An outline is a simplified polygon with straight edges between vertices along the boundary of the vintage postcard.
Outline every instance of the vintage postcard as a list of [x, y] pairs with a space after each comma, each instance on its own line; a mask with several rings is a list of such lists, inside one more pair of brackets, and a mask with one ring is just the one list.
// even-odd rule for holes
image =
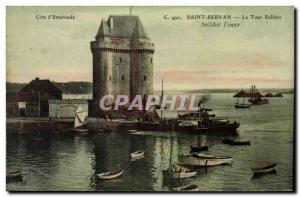
[[113, 7], [35, 7], [7, 6], [6, 11], [6, 53], [7, 57], [6, 74], [6, 188], [9, 192], [33, 191], [149, 192], [295, 192], [295, 129], [294, 125], [295, 93], [294, 87], [295, 77], [295, 7], [137, 7], [133, 6]]

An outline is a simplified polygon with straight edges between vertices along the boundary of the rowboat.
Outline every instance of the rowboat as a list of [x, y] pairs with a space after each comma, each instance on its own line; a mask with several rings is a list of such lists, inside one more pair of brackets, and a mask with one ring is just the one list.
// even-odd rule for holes
[[181, 178], [189, 178], [194, 176], [198, 173], [197, 172], [184, 167], [177, 164], [173, 164], [171, 168], [169, 169], [168, 173], [170, 178], [178, 179]]
[[11, 171], [7, 173], [6, 177], [6, 181], [9, 182], [15, 182], [22, 181], [23, 179], [23, 178], [22, 174], [20, 170], [14, 170], [16, 171]]
[[131, 158], [138, 158], [143, 156], [145, 152], [146, 151], [137, 150], [139, 151], [137, 151], [130, 153]]
[[97, 175], [100, 179], [107, 180], [117, 178], [121, 176], [124, 172], [124, 170], [120, 170], [116, 171], [111, 171], [98, 174]]
[[204, 151], [208, 151], [208, 146], [190, 146], [190, 150], [191, 148], [190, 152], [197, 152]]
[[192, 192], [199, 191], [200, 187], [199, 189], [199, 186], [193, 184], [191, 185], [185, 186], [181, 188], [176, 189], [176, 191], [188, 192]]
[[253, 105], [251, 104], [242, 104], [236, 103], [235, 106], [235, 108], [239, 108], [244, 109], [249, 108]]
[[252, 167], [251, 169], [254, 174], [267, 173], [275, 170], [275, 168], [277, 164], [275, 163], [270, 163], [272, 164], [267, 164], [259, 166]]
[[234, 145], [251, 145], [251, 142], [249, 141], [244, 140], [242, 141], [233, 140], [226, 138], [221, 141], [225, 144]]
[[72, 131], [76, 133], [84, 133], [88, 132], [88, 129], [87, 129], [73, 128]]
[[185, 121], [181, 121], [178, 125], [178, 128], [181, 130], [188, 131], [192, 130], [197, 127], [197, 121], [193, 120], [189, 120]]
[[234, 162], [233, 161], [232, 157], [222, 156], [215, 156], [199, 154], [192, 154], [184, 155], [182, 154], [178, 156], [178, 163], [183, 165], [202, 166], [206, 167], [209, 166], [223, 165], [224, 164], [230, 165]]

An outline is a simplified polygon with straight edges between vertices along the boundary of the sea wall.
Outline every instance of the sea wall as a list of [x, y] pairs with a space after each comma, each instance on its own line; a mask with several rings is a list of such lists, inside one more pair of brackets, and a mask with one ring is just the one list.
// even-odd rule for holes
[[[6, 124], [7, 134], [18, 134], [41, 133], [61, 133], [70, 132], [73, 127], [74, 123], [73, 119], [30, 119], [8, 118]], [[118, 120], [105, 120], [101, 119], [97, 120], [96, 118], [89, 118], [86, 126], [90, 131], [95, 132], [102, 132], [116, 130], [121, 131], [125, 131], [131, 129], [136, 129], [136, 122], [132, 121]]]

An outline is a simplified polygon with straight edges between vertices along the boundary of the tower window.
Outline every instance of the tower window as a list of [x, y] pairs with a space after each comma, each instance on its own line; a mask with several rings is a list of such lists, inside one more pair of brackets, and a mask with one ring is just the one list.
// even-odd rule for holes
[[146, 81], [147, 77], [145, 75], [144, 77], [144, 81]]
[[112, 77], [110, 75], [109, 78], [110, 82], [112, 79]]
[[122, 76], [122, 80], [124, 80], [125, 79], [123, 74]]
[[150, 62], [153, 63], [153, 59], [151, 57]]
[[122, 62], [122, 58], [119, 58], [119, 61]]

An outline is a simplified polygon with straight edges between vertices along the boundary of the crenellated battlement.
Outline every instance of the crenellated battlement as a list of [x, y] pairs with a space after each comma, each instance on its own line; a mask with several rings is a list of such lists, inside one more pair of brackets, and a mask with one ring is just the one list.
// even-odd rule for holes
[[91, 44], [91, 49], [99, 49], [103, 48], [112, 49], [131, 50], [137, 49], [144, 50], [149, 50], [154, 52], [155, 48], [154, 47], [154, 43], [151, 42], [141, 41], [130, 42], [122, 40], [122, 41], [115, 42], [117, 41], [92, 41]]

